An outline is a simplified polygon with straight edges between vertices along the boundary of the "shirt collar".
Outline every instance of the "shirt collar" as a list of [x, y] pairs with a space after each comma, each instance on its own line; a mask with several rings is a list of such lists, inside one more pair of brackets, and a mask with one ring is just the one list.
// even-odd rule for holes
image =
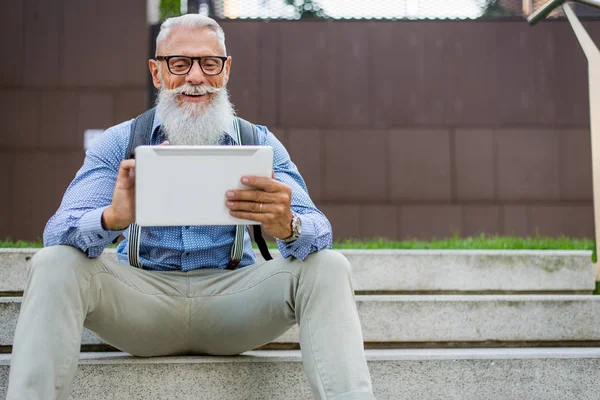
[[[159, 118], [157, 113], [155, 113], [152, 128], [152, 134], [151, 141], [156, 140], [161, 126], [161, 122]], [[228, 130], [226, 132], [231, 139], [235, 144], [238, 144], [237, 137], [234, 126], [234, 121], [232, 120]]]

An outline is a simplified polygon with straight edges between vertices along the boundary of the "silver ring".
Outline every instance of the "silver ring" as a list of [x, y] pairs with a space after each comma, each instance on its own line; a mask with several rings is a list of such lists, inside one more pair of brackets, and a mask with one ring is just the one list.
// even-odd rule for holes
[[262, 213], [263, 203], [260, 203], [259, 209], [259, 213]]

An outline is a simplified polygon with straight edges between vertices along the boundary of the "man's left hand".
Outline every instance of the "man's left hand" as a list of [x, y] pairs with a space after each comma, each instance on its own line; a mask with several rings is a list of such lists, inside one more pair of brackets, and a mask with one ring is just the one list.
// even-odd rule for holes
[[289, 238], [292, 234], [291, 221], [292, 223], [291, 200], [291, 187], [272, 178], [252, 176], [246, 176], [241, 179], [243, 184], [253, 189], [230, 190], [226, 194], [227, 200], [226, 205], [230, 210], [230, 214], [235, 217], [260, 222], [265, 232], [273, 237], [281, 239]]

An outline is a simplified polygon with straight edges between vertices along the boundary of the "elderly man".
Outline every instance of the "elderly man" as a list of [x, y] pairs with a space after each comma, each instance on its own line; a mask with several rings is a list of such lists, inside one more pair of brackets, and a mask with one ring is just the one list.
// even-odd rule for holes
[[[61, 205], [44, 230], [45, 247], [34, 256], [15, 337], [7, 399], [67, 399], [78, 362], [81, 337], [84, 325], [111, 346], [140, 357], [185, 354], [234, 355], [269, 343], [298, 322], [304, 369], [316, 399], [374, 399], [364, 352], [361, 330], [352, 290], [350, 265], [343, 256], [331, 250], [331, 228], [325, 216], [316, 209], [299, 174], [283, 146], [267, 128], [258, 125], [258, 144], [274, 147], [274, 179], [249, 176], [241, 180], [253, 189], [228, 191], [223, 198], [233, 216], [262, 222], [263, 231], [276, 238], [282, 258], [257, 264], [247, 231], [245, 235], [243, 255], [236, 270], [227, 269], [235, 234], [235, 226], [147, 227], [142, 232], [139, 254], [142, 269], [128, 265], [127, 227], [134, 221], [134, 160], [125, 160], [132, 120], [110, 128], [86, 155], [85, 162], [66, 191]], [[233, 60], [226, 55], [224, 32], [214, 20], [196, 14], [165, 20], [158, 37], [156, 59], [148, 61], [154, 84], [159, 90], [151, 140], [154, 145], [233, 145], [233, 109], [225, 89]], [[103, 249], [122, 234], [127, 238], [118, 245], [118, 263], [101, 256]]]

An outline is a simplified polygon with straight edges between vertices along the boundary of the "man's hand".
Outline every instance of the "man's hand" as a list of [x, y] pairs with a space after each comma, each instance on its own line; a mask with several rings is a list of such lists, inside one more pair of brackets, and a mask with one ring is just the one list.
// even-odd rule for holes
[[264, 231], [268, 234], [276, 238], [283, 239], [289, 238], [292, 234], [291, 222], [292, 220], [291, 203], [291, 188], [286, 184], [279, 182], [272, 178], [252, 176], [242, 177], [242, 183], [254, 189], [231, 190], [226, 193], [227, 199], [226, 205], [230, 210], [230, 214], [237, 218], [245, 219], [255, 221], [262, 223]]
[[[131, 223], [135, 221], [135, 159], [129, 159], [121, 162], [118, 174], [111, 204], [102, 214], [102, 225], [105, 230], [122, 230], [128, 227]], [[169, 145], [168, 140], [160, 144], [162, 145]]]

